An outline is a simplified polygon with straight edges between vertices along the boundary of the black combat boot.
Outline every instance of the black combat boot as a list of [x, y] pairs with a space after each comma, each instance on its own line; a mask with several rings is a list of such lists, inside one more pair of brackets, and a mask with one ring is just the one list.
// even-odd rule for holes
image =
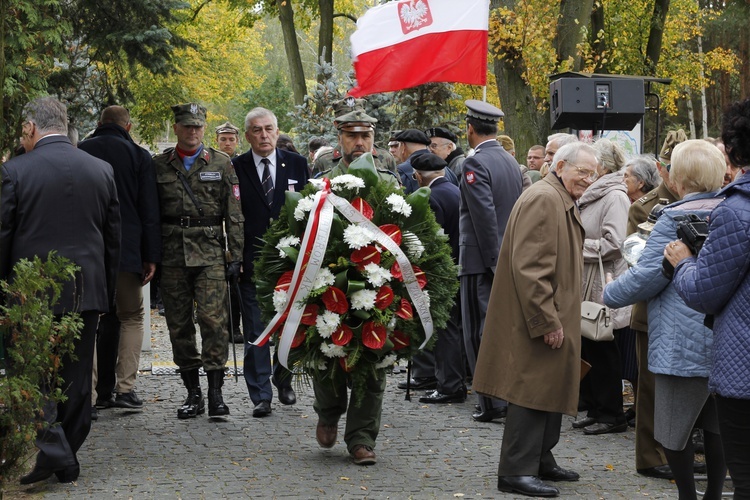
[[188, 391], [188, 396], [184, 403], [177, 411], [177, 415], [179, 419], [184, 419], [193, 418], [205, 412], [205, 402], [201, 391], [199, 379], [199, 373], [198, 368], [181, 372], [182, 379]]
[[224, 403], [221, 389], [223, 385], [224, 378], [224, 374], [223, 370], [212, 370], [207, 372], [208, 384], [209, 384], [208, 395], [209, 416], [220, 416], [229, 415], [230, 412], [228, 406]]

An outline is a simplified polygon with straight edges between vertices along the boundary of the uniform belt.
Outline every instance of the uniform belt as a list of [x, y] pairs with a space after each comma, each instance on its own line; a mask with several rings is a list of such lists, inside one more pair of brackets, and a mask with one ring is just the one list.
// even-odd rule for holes
[[199, 227], [204, 227], [221, 225], [224, 217], [218, 216], [201, 217], [185, 216], [174, 217], [166, 216], [161, 217], [162, 223], [176, 225], [182, 228]]

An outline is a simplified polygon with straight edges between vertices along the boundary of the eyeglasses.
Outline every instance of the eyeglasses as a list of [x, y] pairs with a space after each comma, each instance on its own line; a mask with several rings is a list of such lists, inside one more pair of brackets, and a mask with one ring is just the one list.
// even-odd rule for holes
[[565, 162], [574, 167], [577, 171], [579, 176], [592, 182], [596, 181], [599, 176], [597, 172], [581, 167], [570, 162], [564, 159]]
[[418, 181], [416, 170], [412, 175], [412, 179], [416, 181]]

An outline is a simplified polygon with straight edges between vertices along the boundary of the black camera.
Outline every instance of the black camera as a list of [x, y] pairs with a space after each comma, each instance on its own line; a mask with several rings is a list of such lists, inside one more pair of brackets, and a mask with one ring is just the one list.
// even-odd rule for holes
[[[697, 256], [701, 249], [708, 235], [708, 220], [701, 218], [694, 214], [687, 214], [689, 215], [674, 217], [678, 223], [676, 231], [678, 237], [690, 250], [693, 255]], [[662, 263], [662, 274], [666, 277], [671, 280], [674, 274], [674, 268], [665, 257]]]

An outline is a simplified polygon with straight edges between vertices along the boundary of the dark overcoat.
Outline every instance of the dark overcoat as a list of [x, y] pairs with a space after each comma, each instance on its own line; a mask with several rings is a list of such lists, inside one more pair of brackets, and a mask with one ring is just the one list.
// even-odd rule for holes
[[[580, 361], [580, 303], [584, 232], [577, 207], [573, 199], [556, 176], [551, 173], [522, 194], [511, 212], [499, 256], [472, 388], [479, 393], [504, 399], [513, 404], [536, 410], [576, 415], [579, 395]], [[563, 327], [564, 339], [561, 349], [553, 349], [544, 343], [544, 335]]]

